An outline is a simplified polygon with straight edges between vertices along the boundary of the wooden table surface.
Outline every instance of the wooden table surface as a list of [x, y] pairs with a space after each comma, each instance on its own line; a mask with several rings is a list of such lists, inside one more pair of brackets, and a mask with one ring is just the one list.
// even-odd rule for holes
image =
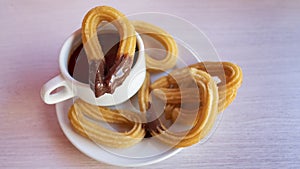
[[97, 5], [110, 5], [128, 14], [139, 12], [163, 12], [182, 17], [194, 24], [208, 36], [215, 46], [220, 55], [222, 60], [232, 61], [240, 65], [244, 73], [244, 81], [233, 104], [225, 111], [221, 123], [212, 137], [204, 144], [187, 148], [174, 156], [164, 161], [143, 168], [300, 168], [300, 65], [300, 1], [294, 0], [287, 1], [273, 0], [240, 1], [236, 0], [224, 1], [212, 1], [192, 0], [188, 2], [179, 0], [152, 1], [148, 0], [142, 1], [135, 0], [121, 1], [54, 0], [50, 1], [30, 0], [25, 1], [9, 0], [0, 0], [0, 24], [1, 28], [0, 39], [0, 76], [1, 80], [0, 89], [0, 168], [117, 168], [94, 160], [84, 155], [73, 146], [64, 135], [58, 124], [54, 106], [44, 104], [39, 95], [41, 86], [48, 80], [59, 73], [58, 64], [58, 52], [63, 42], [70, 33], [80, 27], [82, 18], [89, 9]]

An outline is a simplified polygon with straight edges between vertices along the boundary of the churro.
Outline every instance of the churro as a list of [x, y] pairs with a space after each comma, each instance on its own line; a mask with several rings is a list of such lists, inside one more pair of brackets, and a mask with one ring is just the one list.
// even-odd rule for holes
[[[94, 92], [96, 97], [98, 97], [106, 93], [113, 93], [117, 86], [121, 85], [130, 72], [136, 47], [136, 41], [135, 30], [133, 26], [125, 16], [125, 15], [120, 12], [112, 7], [104, 6], [99, 6], [90, 10], [85, 16], [82, 23], [82, 40], [84, 47], [89, 63], [89, 83], [91, 88]], [[113, 63], [108, 63], [103, 52], [97, 36], [97, 28], [99, 24], [106, 21], [114, 25], [117, 29], [119, 33], [120, 37], [120, 41], [117, 56], [113, 56]]]
[[[96, 143], [110, 147], [119, 148], [123, 148], [132, 146], [136, 144], [142, 140], [145, 135], [145, 131], [143, 128], [141, 116], [135, 113], [127, 111], [125, 116], [117, 110], [114, 110], [98, 106], [91, 105], [79, 99], [77, 99], [70, 109], [68, 116], [72, 126], [75, 131], [81, 135], [88, 138], [92, 140]], [[102, 126], [98, 121], [103, 121], [112, 124], [120, 124], [124, 126], [129, 126], [132, 128], [127, 131], [123, 132], [113, 131], [109, 129]]]
[[200, 103], [198, 110], [195, 120], [192, 127], [188, 130], [183, 132], [176, 132], [168, 130], [168, 128], [161, 124], [157, 127], [157, 131], [154, 130], [150, 133], [156, 138], [165, 143], [177, 147], [184, 147], [189, 146], [198, 142], [207, 135], [214, 123], [217, 114], [218, 104], [218, 92], [216, 83], [213, 80], [210, 75], [203, 71], [193, 68], [188, 68], [186, 69], [182, 69], [183, 74], [186, 74], [186, 70], [189, 70], [190, 74], [193, 78], [198, 87], [200, 93], [204, 93], [200, 95], [200, 99], [202, 103], [200, 108]]
[[238, 65], [228, 62], [200, 62], [189, 66], [206, 72], [210, 74], [212, 76], [216, 76], [222, 81], [218, 84], [219, 100], [218, 112], [223, 112], [232, 102], [235, 98], [237, 93], [238, 88], [241, 86], [243, 78], [242, 70], [241, 69]]
[[144, 35], [142, 34], [147, 35], [153, 38], [159, 42], [163, 45], [166, 51], [166, 55], [163, 59], [159, 60], [156, 59], [150, 56], [148, 55], [150, 54], [145, 53], [147, 70], [150, 72], [158, 72], [165, 71], [169, 69], [174, 67], [176, 65], [178, 53], [177, 45], [175, 41], [171, 35], [162, 29], [156, 26], [146, 22], [140, 21], [131, 21], [131, 22], [135, 28], [135, 29], [138, 33]]
[[[206, 72], [212, 76], [217, 77], [221, 80], [217, 85], [218, 86], [219, 100], [218, 112], [223, 112], [232, 102], [235, 98], [238, 89], [241, 85], [243, 77], [241, 68], [237, 65], [229, 62], [201, 62], [188, 66], [191, 68], [195, 68]], [[180, 100], [187, 102], [195, 100], [192, 95], [184, 100], [181, 95], [186, 94], [184, 95], [189, 96], [186, 90], [184, 89], [173, 88], [169, 88], [171, 83], [174, 85], [175, 78], [174, 80], [174, 76], [165, 76], [158, 79], [158, 80], [151, 84], [151, 88], [154, 92], [156, 88], [159, 89], [161, 95], [157, 94], [158, 98], [163, 94], [168, 103], [177, 104], [175, 103], [180, 103]], [[182, 78], [187, 78], [187, 75], [182, 75], [181, 79]], [[189, 84], [185, 79], [185, 84]], [[192, 91], [189, 92], [192, 93]]]

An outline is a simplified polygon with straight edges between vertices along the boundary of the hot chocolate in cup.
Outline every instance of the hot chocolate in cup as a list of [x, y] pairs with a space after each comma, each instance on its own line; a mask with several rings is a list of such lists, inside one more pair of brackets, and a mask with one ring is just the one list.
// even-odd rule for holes
[[[55, 77], [44, 84], [41, 90], [41, 96], [45, 103], [50, 104], [55, 104], [64, 101], [68, 99], [77, 97], [91, 104], [102, 106], [110, 106], [120, 104], [131, 98], [140, 88], [145, 78], [146, 66], [144, 52], [144, 45], [140, 36], [136, 33], [137, 42], [136, 47], [136, 52], [131, 70], [129, 74], [120, 86], [116, 87], [115, 91], [111, 94], [107, 93], [97, 98], [96, 99], [95, 94], [88, 83], [88, 65], [86, 56], [82, 46], [81, 35], [81, 28], [72, 34], [64, 43], [61, 49], [59, 57], [59, 62], [60, 74]], [[98, 32], [98, 36], [103, 36], [99, 38], [102, 46], [103, 44], [103, 53], [111, 52], [114, 53], [114, 50], [117, 50], [118, 36], [117, 32], [112, 29], [110, 30], [103, 30]]]

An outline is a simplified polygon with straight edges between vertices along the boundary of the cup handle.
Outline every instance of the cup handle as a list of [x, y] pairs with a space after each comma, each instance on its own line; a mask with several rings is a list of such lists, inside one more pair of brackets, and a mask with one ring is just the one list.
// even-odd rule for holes
[[[75, 96], [72, 90], [68, 85], [66, 81], [62, 76], [63, 75], [59, 75], [50, 80], [45, 84], [43, 86], [41, 89], [41, 96], [45, 103], [50, 104], [55, 104], [66, 100]], [[54, 93], [52, 92], [56, 89], [59, 89], [57, 88], [61, 88], [60, 90]]]

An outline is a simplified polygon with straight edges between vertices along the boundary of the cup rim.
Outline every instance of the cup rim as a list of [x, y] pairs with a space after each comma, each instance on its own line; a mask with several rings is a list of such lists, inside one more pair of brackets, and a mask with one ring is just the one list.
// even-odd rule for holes
[[[73, 84], [84, 87], [89, 87], [89, 84], [81, 82], [77, 80], [71, 76], [68, 70], [68, 66], [69, 58], [71, 55], [72, 50], [74, 47], [76, 43], [76, 40], [81, 41], [81, 28], [79, 28], [70, 35], [64, 42], [60, 50], [59, 59], [59, 66], [62, 76], [72, 82], [72, 84]], [[138, 46], [138, 51], [139, 53], [136, 60], [136, 65], [141, 60], [142, 54], [144, 51], [144, 45], [142, 39], [138, 33], [136, 32], [135, 31], [137, 40], [136, 42]], [[135, 70], [137, 66], [133, 66], [131, 70], [131, 71]]]

